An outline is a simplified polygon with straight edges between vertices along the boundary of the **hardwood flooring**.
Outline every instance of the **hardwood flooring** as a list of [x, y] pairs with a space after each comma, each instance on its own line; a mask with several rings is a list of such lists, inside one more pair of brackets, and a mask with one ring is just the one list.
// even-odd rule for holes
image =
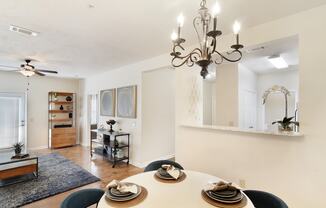
[[112, 168], [112, 164], [105, 160], [100, 156], [97, 155], [93, 156], [93, 159], [90, 158], [89, 149], [85, 147], [79, 146], [74, 147], [54, 150], [47, 149], [38, 151], [36, 152], [42, 154], [47, 154], [52, 152], [56, 152], [62, 155], [68, 159], [73, 161], [94, 175], [101, 179], [101, 181], [91, 184], [66, 192], [32, 203], [23, 207], [28, 208], [56, 208], [60, 207], [61, 202], [71, 193], [77, 190], [88, 188], [104, 188], [107, 184], [109, 182], [114, 179], [121, 180], [127, 177], [143, 172], [143, 169], [138, 168], [132, 165], [127, 166], [126, 164], [119, 164], [114, 168]]

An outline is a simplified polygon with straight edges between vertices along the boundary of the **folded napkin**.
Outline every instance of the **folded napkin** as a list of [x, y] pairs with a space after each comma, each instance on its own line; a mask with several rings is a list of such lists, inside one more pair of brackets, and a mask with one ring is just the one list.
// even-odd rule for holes
[[221, 182], [216, 183], [212, 183], [208, 184], [207, 185], [204, 189], [204, 191], [227, 191], [225, 190], [231, 191], [235, 191], [240, 190], [236, 187], [231, 185], [233, 184], [231, 183], [226, 183], [221, 181]]
[[175, 179], [178, 179], [180, 177], [181, 173], [181, 171], [173, 166], [173, 165], [164, 164], [163, 166], [162, 164], [162, 169], [166, 170], [167, 173]]
[[124, 183], [118, 181], [118, 180], [114, 180], [110, 182], [110, 183], [105, 187], [109, 189], [111, 188], [115, 188], [122, 193], [125, 193], [130, 192], [136, 194], [137, 194], [138, 188], [135, 184], [131, 185]]

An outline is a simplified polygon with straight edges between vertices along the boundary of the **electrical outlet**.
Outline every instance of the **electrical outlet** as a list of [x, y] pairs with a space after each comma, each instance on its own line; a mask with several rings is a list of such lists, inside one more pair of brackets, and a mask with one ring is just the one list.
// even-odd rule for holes
[[239, 186], [242, 188], [246, 188], [246, 181], [244, 179], [240, 179], [239, 182]]

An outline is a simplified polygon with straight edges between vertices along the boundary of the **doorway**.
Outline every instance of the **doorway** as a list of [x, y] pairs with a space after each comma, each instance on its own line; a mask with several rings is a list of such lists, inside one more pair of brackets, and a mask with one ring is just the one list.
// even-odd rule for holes
[[27, 127], [26, 123], [27, 113], [26, 93], [0, 93], [0, 150], [9, 149], [11, 148], [13, 144], [19, 142], [23, 143], [26, 148], [27, 145]]

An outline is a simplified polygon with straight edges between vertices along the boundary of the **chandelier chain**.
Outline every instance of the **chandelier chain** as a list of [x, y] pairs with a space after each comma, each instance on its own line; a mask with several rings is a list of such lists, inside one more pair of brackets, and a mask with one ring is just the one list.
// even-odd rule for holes
[[206, 7], [206, 0], [202, 0], [200, 4], [201, 7]]

